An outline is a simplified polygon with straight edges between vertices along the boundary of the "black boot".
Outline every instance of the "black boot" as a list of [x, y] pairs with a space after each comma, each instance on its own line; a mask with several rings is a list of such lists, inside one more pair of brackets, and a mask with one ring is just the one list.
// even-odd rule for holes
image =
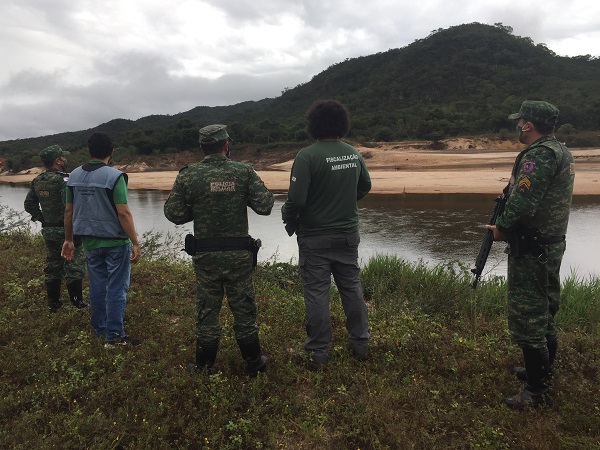
[[191, 373], [198, 371], [206, 369], [210, 374], [215, 362], [218, 350], [219, 342], [217, 341], [213, 343], [201, 343], [198, 339], [196, 342], [196, 352], [195, 363], [190, 363], [186, 366]]
[[[554, 362], [556, 357], [558, 346], [557, 335], [551, 336], [546, 336], [549, 358], [549, 364], [548, 381], [550, 382], [553, 376], [554, 366]], [[527, 381], [527, 372], [525, 367], [513, 367], [511, 371], [516, 377], [518, 379], [522, 381]]]
[[258, 334], [256, 334], [243, 340], [236, 340], [240, 349], [243, 358], [247, 363], [245, 371], [248, 376], [252, 377], [256, 377], [259, 372], [263, 372], [266, 370], [268, 358], [262, 354]]
[[527, 376], [527, 380], [521, 392], [512, 397], [506, 398], [505, 402], [509, 408], [516, 409], [523, 409], [526, 407], [537, 407], [545, 405], [549, 405], [553, 402], [548, 393], [549, 391], [547, 382], [549, 369], [549, 353], [547, 348], [537, 349], [523, 348], [523, 352]]
[[82, 286], [82, 280], [76, 280], [67, 284], [67, 287], [71, 303], [76, 308], [80, 309], [87, 308], [88, 304], [83, 301]]
[[51, 313], [56, 313], [62, 305], [60, 298], [61, 286], [61, 281], [60, 279], [54, 280], [46, 282], [46, 286], [48, 301], [48, 307]]

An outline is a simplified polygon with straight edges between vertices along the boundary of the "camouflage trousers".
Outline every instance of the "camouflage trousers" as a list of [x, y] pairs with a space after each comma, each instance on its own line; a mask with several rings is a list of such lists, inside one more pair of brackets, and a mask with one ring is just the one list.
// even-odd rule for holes
[[54, 280], [60, 280], [64, 277], [69, 285], [72, 281], [84, 279], [86, 275], [86, 265], [84, 251], [81, 245], [75, 247], [75, 253], [74, 257], [71, 261], [67, 261], [61, 256], [61, 252], [63, 241], [51, 240], [45, 239], [46, 249], [46, 265], [44, 270], [45, 276], [45, 282], [48, 283]]
[[556, 336], [555, 316], [559, 309], [560, 291], [560, 278], [559, 274], [562, 259], [566, 246], [565, 242], [547, 246], [547, 254], [541, 256], [537, 255], [508, 256], [508, 303], [507, 308], [508, 326], [513, 338], [520, 347], [535, 348], [546, 348], [546, 336]]
[[256, 334], [258, 330], [256, 323], [257, 309], [252, 277], [253, 267], [252, 254], [247, 251], [202, 252], [194, 257], [194, 269], [196, 277], [196, 336], [199, 342], [209, 344], [217, 342], [221, 335], [221, 328], [219, 320], [223, 299], [226, 296], [233, 318], [233, 329], [236, 340], [244, 340]]

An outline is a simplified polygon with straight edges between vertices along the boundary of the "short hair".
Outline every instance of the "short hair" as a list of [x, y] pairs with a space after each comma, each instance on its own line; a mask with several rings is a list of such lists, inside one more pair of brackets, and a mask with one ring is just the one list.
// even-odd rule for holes
[[329, 138], [343, 138], [348, 132], [350, 127], [350, 123], [348, 111], [342, 104], [335, 100], [317, 100], [310, 107], [306, 115], [308, 123], [308, 131], [311, 136], [316, 139]]
[[532, 123], [535, 128], [540, 134], [545, 135], [553, 134], [555, 127], [553, 124], [549, 124], [541, 122], [539, 122], [524, 118], [527, 120]]
[[113, 144], [111, 139], [106, 133], [102, 132], [94, 132], [88, 139], [88, 147], [91, 157], [103, 159], [109, 156], [113, 153]]
[[205, 155], [216, 154], [221, 152], [224, 147], [225, 143], [228, 142], [228, 139], [224, 139], [213, 143], [210, 143], [200, 144], [200, 146]]

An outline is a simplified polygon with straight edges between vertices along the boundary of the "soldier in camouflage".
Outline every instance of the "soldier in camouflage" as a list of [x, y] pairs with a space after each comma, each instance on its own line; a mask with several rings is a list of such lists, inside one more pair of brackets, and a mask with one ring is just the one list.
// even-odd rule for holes
[[559, 270], [566, 245], [565, 238], [569, 217], [574, 181], [574, 160], [570, 151], [562, 144], [558, 142], [553, 134], [559, 111], [555, 106], [547, 102], [527, 100], [523, 102], [519, 112], [511, 115], [509, 119], [517, 120], [516, 128], [520, 142], [528, 146], [517, 156], [511, 175], [507, 203], [495, 226], [487, 225], [493, 231], [495, 240], [508, 241], [508, 324], [512, 337], [522, 349], [525, 367], [514, 367], [513, 371], [517, 377], [525, 382], [523, 389], [517, 395], [504, 399], [509, 408], [520, 409], [529, 406], [538, 406], [551, 403], [548, 385], [552, 372], [558, 346], [557, 335], [554, 319], [559, 308], [560, 286]]
[[70, 261], [65, 261], [61, 256], [62, 243], [64, 239], [64, 228], [63, 219], [65, 204], [65, 192], [69, 175], [65, 171], [67, 161], [65, 157], [70, 153], [62, 150], [57, 144], [41, 150], [40, 157], [46, 168], [44, 172], [32, 180], [28, 193], [24, 202], [24, 208], [31, 216], [33, 221], [39, 221], [42, 225], [42, 233], [46, 246], [46, 256], [45, 281], [48, 299], [48, 306], [51, 312], [56, 312], [62, 305], [60, 298], [62, 277], [66, 278], [68, 291], [72, 305], [78, 308], [88, 307], [82, 297], [82, 279], [86, 276], [85, 259], [81, 245], [77, 246], [74, 258]]
[[221, 333], [219, 316], [225, 294], [234, 318], [233, 326], [235, 337], [246, 364], [246, 374], [253, 376], [266, 369], [267, 360], [261, 350], [256, 322], [257, 311], [252, 276], [255, 254], [251, 248], [254, 242], [248, 235], [247, 206], [260, 215], [270, 215], [275, 200], [252, 166], [229, 160], [229, 149], [232, 142], [226, 130], [226, 125], [209, 125], [199, 130], [200, 145], [205, 155], [201, 162], [188, 165], [180, 170], [164, 208], [166, 218], [177, 225], [193, 221], [195, 235], [186, 237], [186, 248], [190, 238], [195, 247], [193, 259], [197, 287], [196, 324], [196, 354], [195, 363], [188, 366], [189, 370], [210, 369], [215, 362]]

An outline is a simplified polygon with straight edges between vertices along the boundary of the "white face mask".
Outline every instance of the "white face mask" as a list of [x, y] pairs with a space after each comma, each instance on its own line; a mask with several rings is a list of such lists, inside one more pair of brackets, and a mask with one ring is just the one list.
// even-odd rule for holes
[[517, 124], [515, 128], [516, 136], [520, 141], [522, 135], [523, 129], [522, 127]]
[[527, 122], [521, 126], [517, 124], [516, 127], [516, 135], [519, 141], [522, 142], [522, 135], [524, 131], [529, 131], [529, 127], [527, 130], [524, 130], [525, 126], [527, 126]]

